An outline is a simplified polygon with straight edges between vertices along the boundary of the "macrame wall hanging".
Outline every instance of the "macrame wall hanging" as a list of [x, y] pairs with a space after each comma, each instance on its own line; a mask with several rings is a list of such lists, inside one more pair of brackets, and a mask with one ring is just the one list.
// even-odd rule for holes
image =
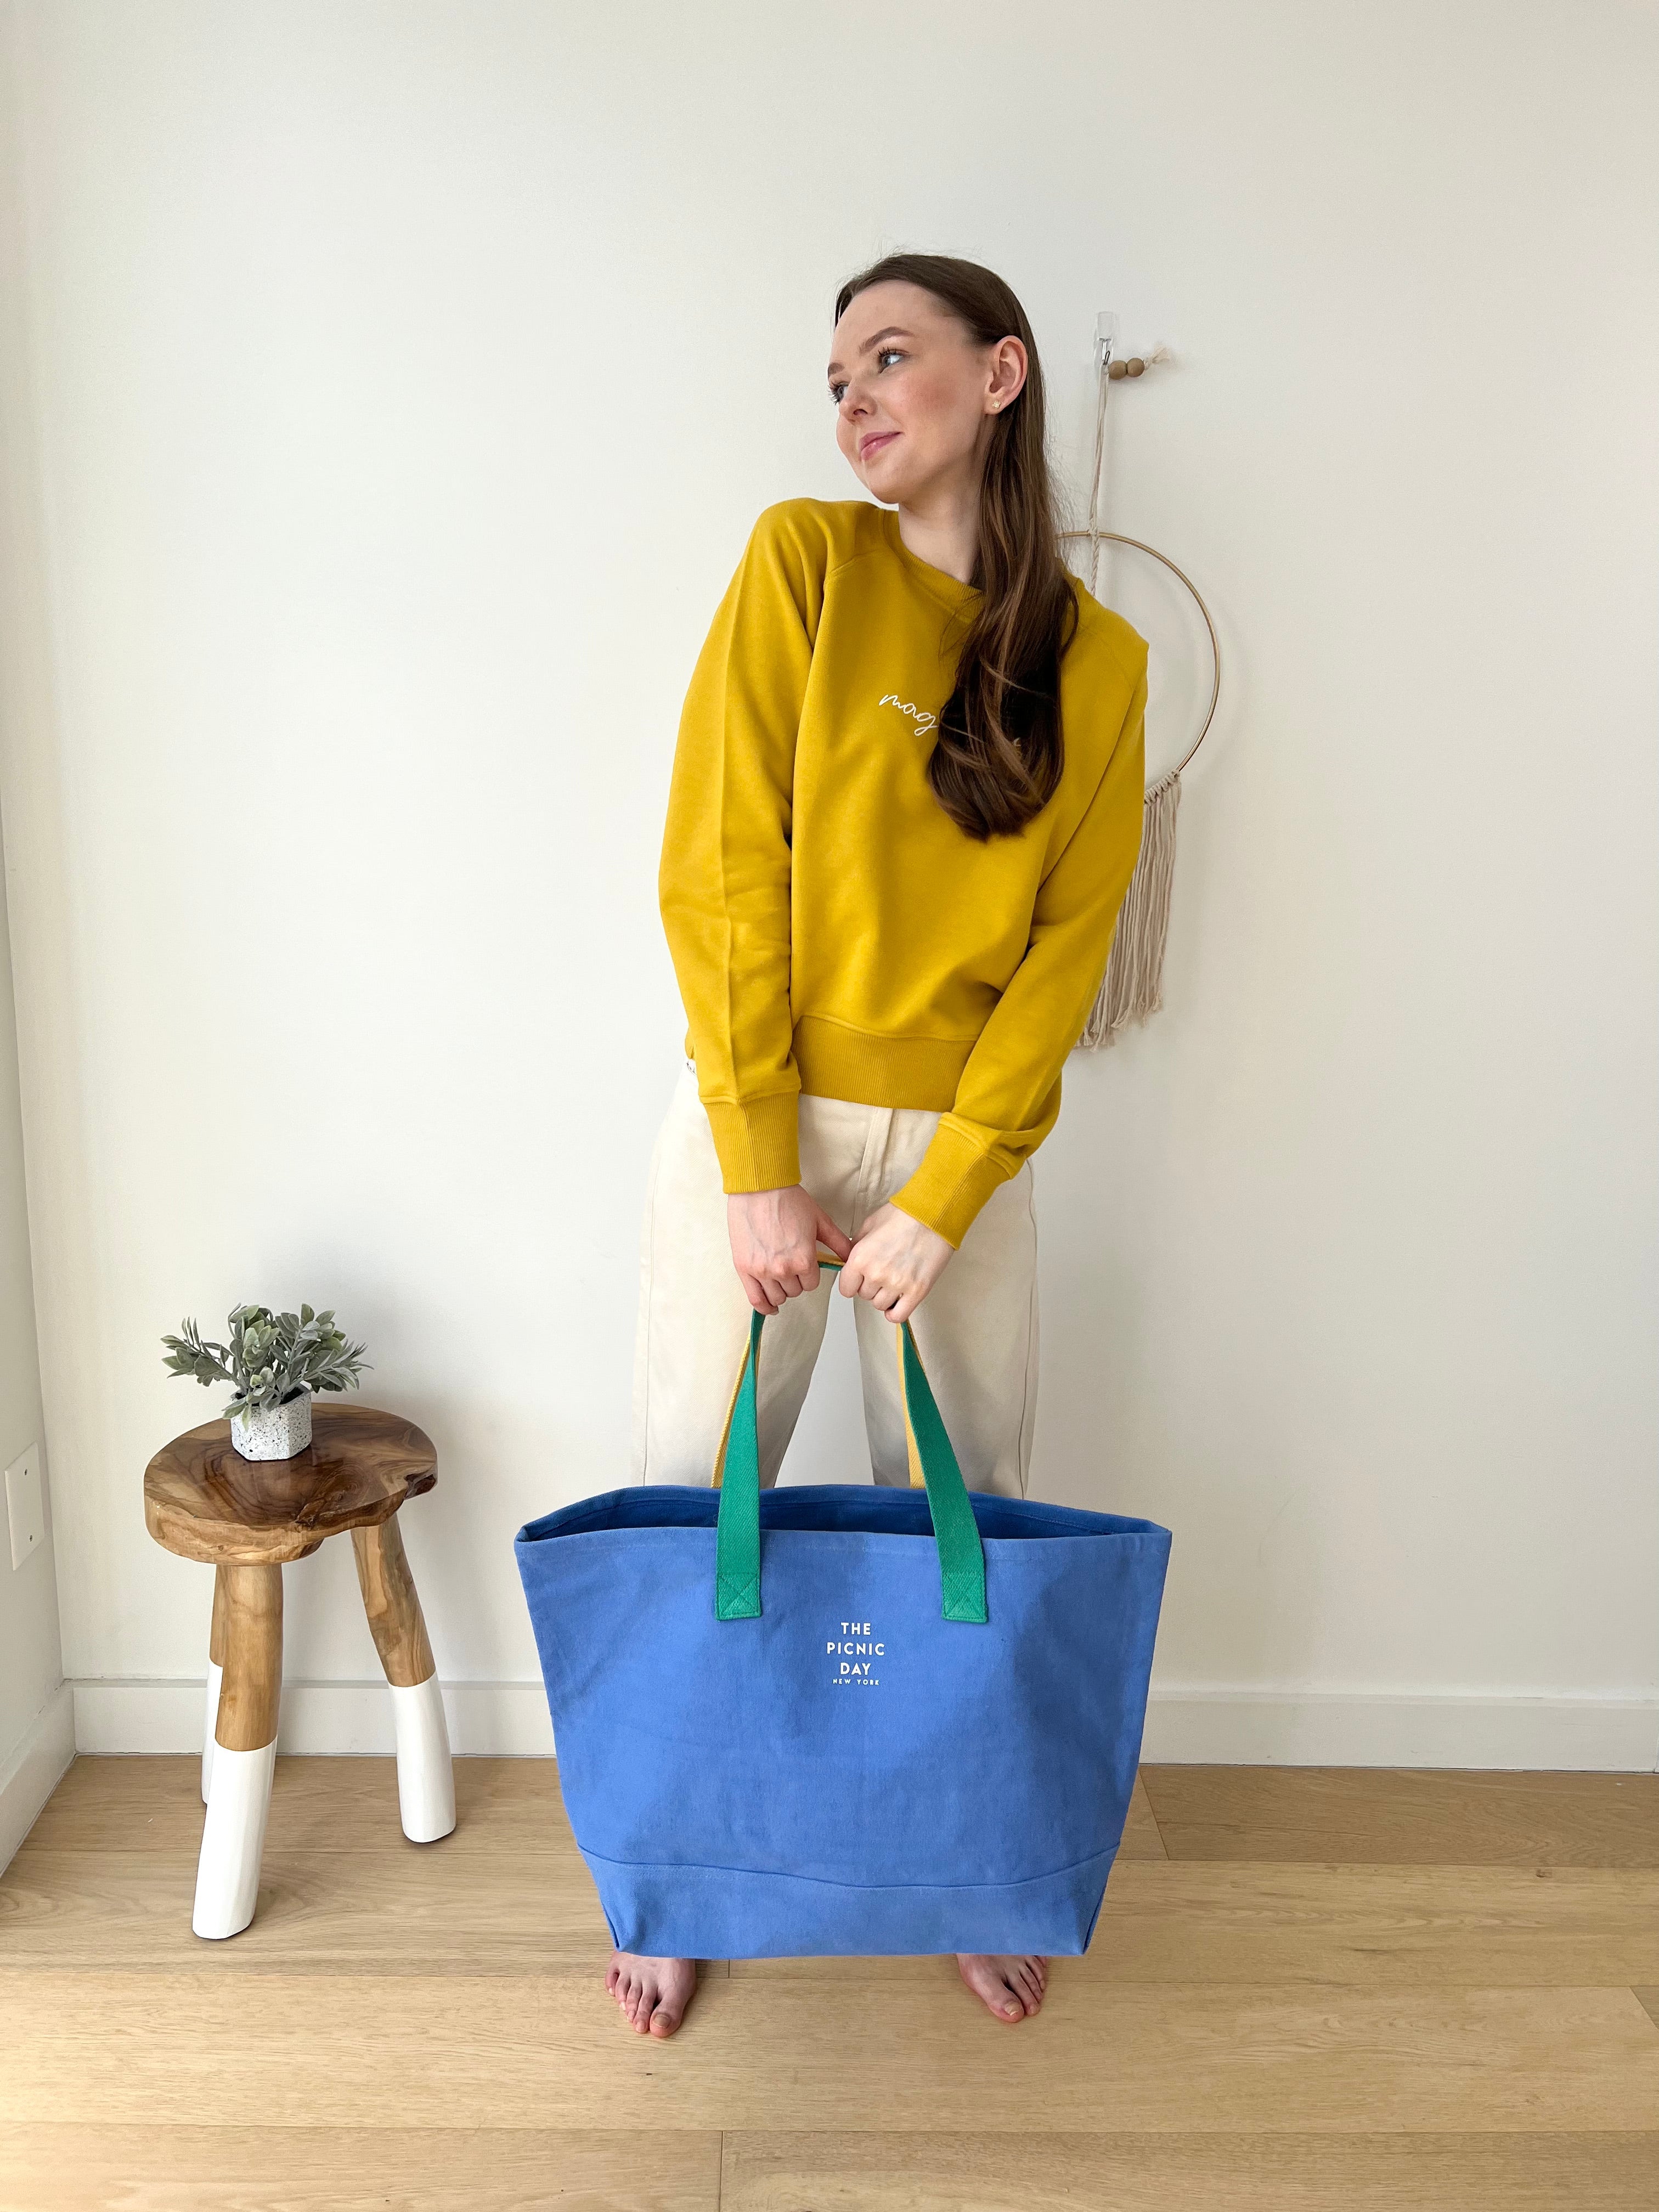
[[1133, 546], [1168, 567], [1193, 596], [1205, 621], [1212, 651], [1214, 680], [1202, 726], [1174, 768], [1158, 776], [1146, 791], [1142, 841], [1137, 863], [1119, 915], [1105, 975], [1076, 1050], [1093, 1050], [1111, 1043], [1124, 1028], [1143, 1021], [1162, 1006], [1161, 978], [1170, 902], [1182, 775], [1201, 744], [1214, 714], [1220, 684], [1219, 650], [1215, 629], [1201, 594], [1174, 562], [1148, 544], [1099, 527], [1108, 396], [1113, 382], [1142, 374], [1148, 366], [1170, 358], [1163, 344], [1145, 357], [1114, 358], [1113, 317], [1102, 316], [1097, 339], [1098, 392], [1088, 528], [1062, 533], [1062, 542], [1086, 540], [1089, 547], [1088, 586], [1095, 592], [1102, 541]]

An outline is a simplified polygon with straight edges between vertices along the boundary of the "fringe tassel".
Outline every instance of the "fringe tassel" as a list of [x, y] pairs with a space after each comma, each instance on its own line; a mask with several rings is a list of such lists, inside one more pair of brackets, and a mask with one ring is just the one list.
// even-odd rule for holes
[[1170, 771], [1147, 788], [1145, 798], [1142, 840], [1135, 869], [1119, 914], [1104, 978], [1077, 1048], [1092, 1051], [1111, 1043], [1124, 1027], [1141, 1022], [1161, 1006], [1161, 976], [1170, 903], [1176, 843], [1176, 822], [1181, 788], [1179, 771]]

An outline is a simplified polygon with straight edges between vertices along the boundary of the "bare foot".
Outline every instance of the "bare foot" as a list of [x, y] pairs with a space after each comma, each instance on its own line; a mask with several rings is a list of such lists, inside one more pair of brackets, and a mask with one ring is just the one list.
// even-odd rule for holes
[[1038, 2012], [1046, 1988], [1048, 1959], [1035, 1955], [957, 1954], [959, 1971], [967, 1987], [983, 2001], [994, 2015], [1011, 2024]]
[[665, 2038], [677, 2031], [696, 1985], [696, 1962], [690, 1960], [636, 1956], [615, 1951], [606, 1978], [606, 1985], [635, 2031]]

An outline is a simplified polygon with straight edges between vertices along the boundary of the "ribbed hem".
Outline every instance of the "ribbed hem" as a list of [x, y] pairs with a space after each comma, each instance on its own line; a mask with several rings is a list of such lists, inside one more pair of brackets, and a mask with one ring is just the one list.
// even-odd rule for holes
[[804, 1016], [794, 1024], [792, 1054], [800, 1074], [802, 1090], [811, 1095], [887, 1108], [908, 1108], [946, 1112], [954, 1105], [960, 1076], [976, 1041], [879, 1036], [822, 1017]]
[[958, 1128], [942, 1122], [933, 1136], [917, 1170], [890, 1200], [896, 1207], [934, 1229], [953, 1246], [958, 1248], [980, 1210], [1006, 1177], [1002, 1169]]
[[800, 1182], [798, 1096], [793, 1091], [738, 1103], [704, 1100], [726, 1194], [744, 1194], [787, 1187]]

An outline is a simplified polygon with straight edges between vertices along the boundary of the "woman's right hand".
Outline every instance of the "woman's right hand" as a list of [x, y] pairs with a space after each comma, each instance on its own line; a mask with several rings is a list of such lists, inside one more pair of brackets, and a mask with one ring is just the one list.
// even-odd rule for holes
[[817, 1246], [821, 1243], [844, 1260], [851, 1250], [851, 1242], [800, 1184], [756, 1193], [728, 1194], [728, 1225], [733, 1262], [750, 1304], [763, 1315], [775, 1315], [788, 1298], [818, 1287]]

